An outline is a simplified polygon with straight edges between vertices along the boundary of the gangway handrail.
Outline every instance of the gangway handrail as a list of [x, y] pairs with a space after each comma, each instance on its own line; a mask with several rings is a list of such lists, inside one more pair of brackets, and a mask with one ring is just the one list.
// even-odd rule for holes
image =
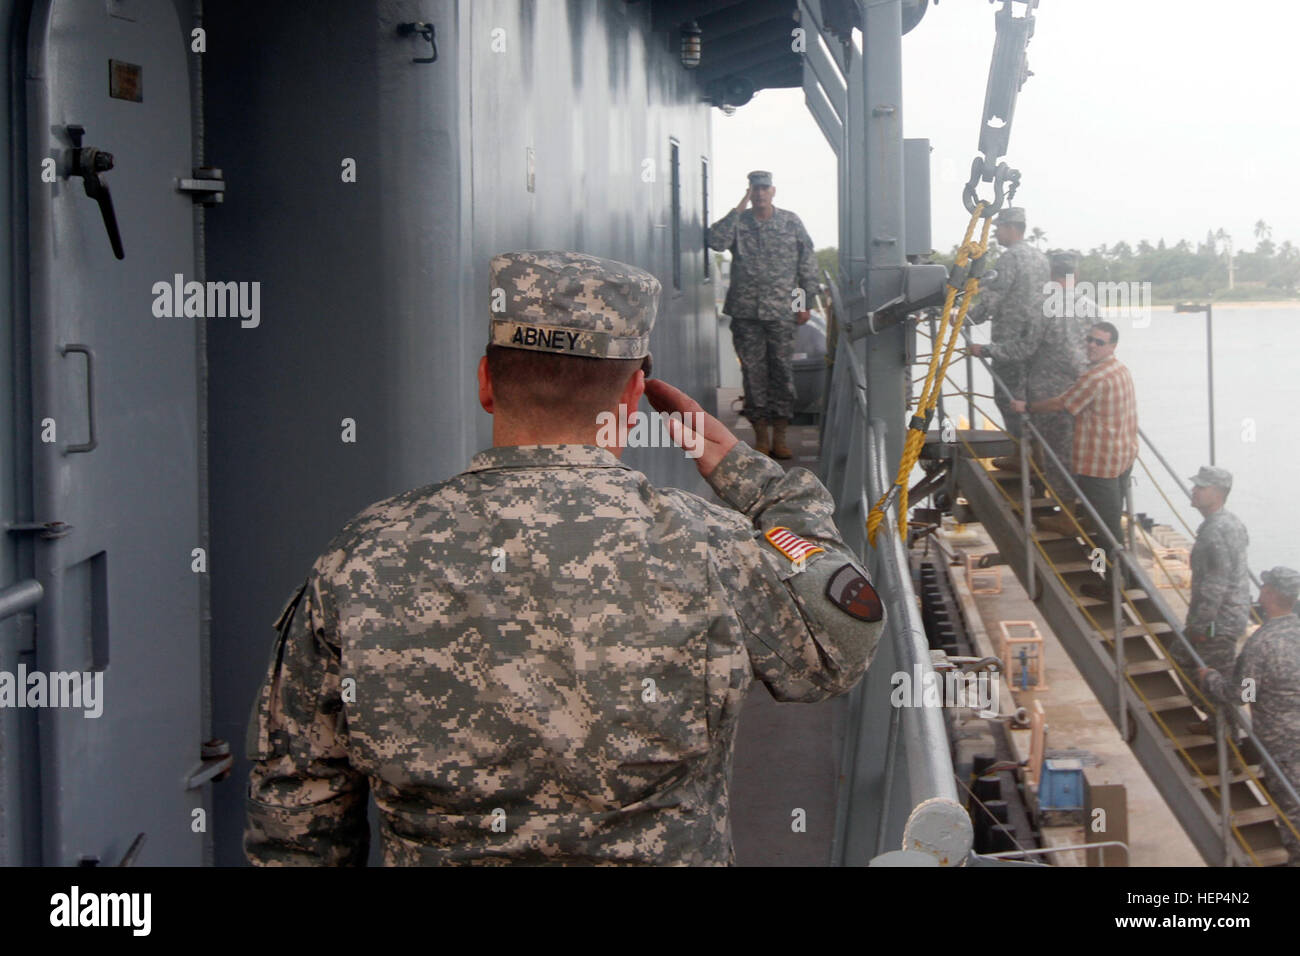
[[[1185, 635], [1182, 626], [1177, 624], [1171, 611], [1160, 602], [1155, 587], [1131, 552], [1120, 545], [1081, 490], [1059, 458], [1029, 419], [1024, 417], [1021, 426], [1029, 431], [1065, 479], [1073, 493], [1085, 507], [1106, 540], [1112, 547], [1113, 560], [1117, 558], [1154, 603], [1158, 601], [1174, 636], [1188, 652], [1197, 669], [1208, 667]], [[1204, 700], [1216, 709], [1224, 704], [1231, 709], [1233, 719], [1254, 745], [1268, 770], [1270, 786], [1277, 785], [1295, 802], [1300, 802], [1300, 796], [1254, 732], [1249, 717], [1241, 710], [1241, 705], [1232, 699], [1212, 701], [1207, 696]], [[992, 368], [988, 360], [981, 356], [976, 358], [983, 363], [996, 387], [1009, 397], [1015, 397]], [[1117, 670], [1116, 680], [1121, 682], [1125, 676], [1122, 667]], [[969, 331], [963, 330], [969, 346]], [[1122, 718], [1126, 711], [1121, 707], [1119, 713]], [[1226, 792], [1222, 779], [1219, 786]], [[1118, 579], [1112, 574], [1112, 583]]]
[[[1138, 431], [1139, 435], [1176, 483], [1181, 492], [1190, 499], [1191, 494], [1182, 479], [1145, 432], [1139, 427]], [[1253, 570], [1247, 567], [1247, 573], [1258, 590], [1262, 586], [1261, 582]], [[1176, 515], [1181, 519], [1181, 515]]]

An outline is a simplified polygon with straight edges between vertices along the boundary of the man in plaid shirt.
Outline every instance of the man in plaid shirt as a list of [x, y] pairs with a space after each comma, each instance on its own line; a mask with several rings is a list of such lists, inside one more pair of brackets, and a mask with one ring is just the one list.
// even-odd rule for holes
[[1116, 539], [1122, 542], [1121, 514], [1130, 473], [1138, 451], [1138, 428], [1135, 390], [1129, 369], [1114, 357], [1118, 336], [1118, 329], [1110, 322], [1098, 322], [1089, 329], [1086, 340], [1086, 353], [1089, 365], [1072, 387], [1055, 397], [1031, 402], [1013, 401], [1013, 410], [1046, 413], [1066, 411], [1075, 417], [1073, 464], [1075, 481]]

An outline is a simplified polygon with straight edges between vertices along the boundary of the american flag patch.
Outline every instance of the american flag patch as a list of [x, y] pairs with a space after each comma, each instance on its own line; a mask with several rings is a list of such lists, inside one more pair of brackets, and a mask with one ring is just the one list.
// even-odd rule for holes
[[800, 562], [811, 555], [826, 550], [800, 537], [784, 527], [775, 527], [765, 532], [765, 538], [780, 552], [788, 559], [794, 562]]

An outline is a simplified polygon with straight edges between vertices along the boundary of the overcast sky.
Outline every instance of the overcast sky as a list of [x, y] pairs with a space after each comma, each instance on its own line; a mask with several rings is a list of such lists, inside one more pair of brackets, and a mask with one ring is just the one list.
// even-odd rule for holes
[[[1042, 0], [1028, 54], [1032, 75], [1019, 94], [1007, 161], [1023, 174], [1016, 204], [1025, 206], [1030, 227], [1044, 228], [1048, 246], [1087, 249], [1104, 242], [1203, 240], [1207, 230], [1227, 229], [1239, 250], [1255, 248], [1254, 223], [1261, 218], [1271, 225], [1273, 242], [1300, 240], [1300, 5], [1296, 0]], [[960, 195], [976, 150], [997, 7], [984, 0], [940, 0], [904, 40], [904, 135], [931, 139], [933, 245], [945, 251], [958, 242], [967, 219]], [[838, 245], [834, 155], [804, 105], [802, 90], [763, 90], [731, 117], [713, 110], [715, 183], [711, 207], [720, 214], [740, 200], [750, 168], [771, 169], [777, 189], [775, 204], [799, 213], [818, 247]]]

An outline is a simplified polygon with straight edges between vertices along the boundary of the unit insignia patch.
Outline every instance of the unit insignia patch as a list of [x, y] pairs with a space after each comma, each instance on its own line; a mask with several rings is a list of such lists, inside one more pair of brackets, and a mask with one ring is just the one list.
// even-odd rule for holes
[[833, 574], [828, 583], [826, 593], [828, 598], [838, 607], [854, 618], [868, 622], [876, 622], [882, 619], [883, 609], [878, 595], [864, 572], [851, 563], [846, 563]]

